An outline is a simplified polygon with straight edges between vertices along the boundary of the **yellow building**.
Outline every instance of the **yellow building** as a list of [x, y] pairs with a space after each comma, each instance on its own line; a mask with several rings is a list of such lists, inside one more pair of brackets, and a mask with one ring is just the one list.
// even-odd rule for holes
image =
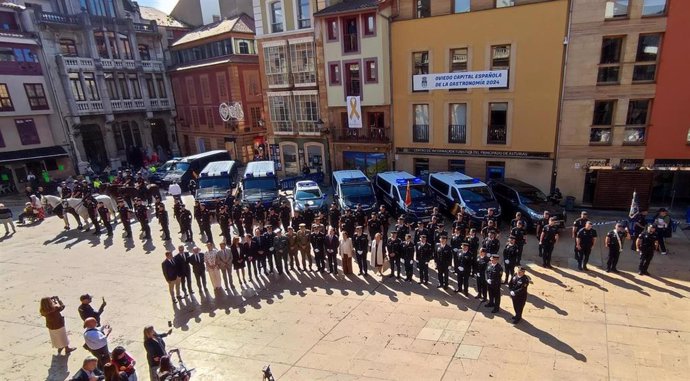
[[[538, 1], [487, 1], [481, 0], [455, 1], [447, 0], [422, 1], [402, 0], [396, 10], [391, 28], [392, 64], [393, 133], [396, 169], [409, 171], [421, 175], [428, 171], [456, 170], [481, 179], [508, 177], [519, 178], [548, 192], [551, 183], [557, 128], [564, 45], [567, 17], [567, 0]], [[508, 74], [506, 86], [489, 85], [491, 78], [465, 80], [461, 75], [480, 71]], [[441, 74], [447, 73], [448, 81], [434, 80], [440, 89], [423, 90], [420, 78], [413, 90], [413, 76], [421, 74]], [[432, 77], [423, 77], [429, 88], [433, 88]], [[462, 88], [472, 82], [477, 88]]]

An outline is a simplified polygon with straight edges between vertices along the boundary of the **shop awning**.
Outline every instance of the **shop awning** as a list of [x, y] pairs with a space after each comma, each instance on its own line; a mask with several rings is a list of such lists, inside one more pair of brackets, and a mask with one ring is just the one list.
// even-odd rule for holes
[[47, 158], [64, 157], [69, 155], [62, 146], [51, 146], [49, 147], [44, 147], [14, 151], [4, 152], [0, 152], [0, 163], [4, 163], [21, 161], [38, 160]]

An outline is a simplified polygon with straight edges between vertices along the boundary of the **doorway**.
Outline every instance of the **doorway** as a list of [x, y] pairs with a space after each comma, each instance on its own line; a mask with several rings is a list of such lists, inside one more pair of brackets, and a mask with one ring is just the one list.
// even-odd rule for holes
[[486, 181], [493, 180], [503, 180], [505, 177], [505, 162], [487, 162], [486, 167]]
[[87, 160], [91, 165], [92, 169], [97, 172], [104, 168], [108, 165], [108, 161], [106, 152], [104, 148], [105, 145], [100, 126], [95, 124], [80, 125], [80, 130], [85, 153]]
[[167, 153], [170, 152], [170, 144], [168, 138], [167, 129], [165, 124], [163, 120], [159, 119], [152, 119], [150, 122], [152, 142], [153, 142], [153, 148], [157, 153], [159, 157], [162, 160], [168, 156]]

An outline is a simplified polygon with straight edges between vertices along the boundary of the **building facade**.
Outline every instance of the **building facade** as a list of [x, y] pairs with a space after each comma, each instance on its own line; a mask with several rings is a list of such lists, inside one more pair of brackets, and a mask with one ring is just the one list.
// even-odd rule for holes
[[322, 76], [319, 81], [319, 92], [327, 95], [329, 143], [329, 151], [334, 170], [347, 169], [360, 169], [370, 176], [389, 169], [392, 165], [390, 54], [390, 31], [391, 3], [377, 0], [337, 2], [315, 13], [317, 60]]
[[46, 56], [43, 52], [32, 29], [31, 11], [21, 5], [2, 3], [0, 7], [0, 71], [0, 194], [20, 189], [27, 184], [27, 175], [32, 174], [41, 182], [54, 178], [66, 178], [74, 173], [71, 159], [69, 158], [70, 146], [54, 100], [50, 76], [46, 68]]
[[206, 25], [191, 31], [176, 41], [172, 46], [173, 65], [169, 70], [174, 92], [178, 118], [178, 135], [183, 155], [188, 155], [218, 149], [228, 149], [232, 158], [246, 163], [256, 157], [266, 156], [265, 137], [265, 128], [262, 117], [263, 99], [258, 59], [254, 38], [254, 23], [250, 16], [243, 15]]
[[84, 172], [89, 166], [96, 172], [108, 167], [115, 169], [127, 164], [136, 167], [142, 165], [156, 153], [161, 160], [179, 154], [175, 133], [174, 106], [170, 84], [165, 72], [164, 58], [165, 30], [153, 21], [142, 19], [137, 4], [129, 0], [66, 0], [58, 1], [31, 1], [40, 41], [47, 57], [47, 70], [56, 75], [52, 79], [58, 94], [58, 106], [67, 125], [80, 172]]
[[630, 203], [632, 190], [636, 190], [643, 207], [649, 202], [655, 174], [646, 169], [645, 152], [649, 137], [659, 133], [662, 127], [650, 124], [656, 100], [659, 60], [667, 24], [667, 0], [573, 0], [572, 5], [563, 90], [556, 184], [565, 196], [572, 196], [579, 203], [597, 206], [626, 208]]
[[253, 7], [252, 0], [178, 0], [170, 14], [174, 18], [182, 21], [194, 27], [198, 27], [220, 21], [225, 18], [234, 18], [244, 13], [251, 16], [253, 13]]
[[313, 172], [328, 170], [331, 166], [328, 153], [328, 136], [325, 132], [330, 124], [328, 117], [326, 93], [319, 91], [319, 81], [323, 81], [323, 74], [317, 69], [313, 14], [325, 6], [325, 1], [303, 0], [253, 0], [263, 91], [266, 95], [264, 99], [265, 121], [269, 134], [270, 157], [278, 164], [279, 172], [283, 177], [297, 175], [307, 167]]
[[[391, 28], [392, 62], [393, 137], [395, 148], [395, 168], [422, 175], [432, 171], [459, 171], [481, 179], [513, 177], [535, 185], [544, 191], [549, 191], [555, 149], [556, 133], [568, 0], [544, 1], [420, 1], [402, 0], [396, 8]], [[497, 88], [492, 80], [450, 84], [453, 89], [426, 89], [413, 86], [414, 75], [442, 74], [448, 78], [464, 78], [463, 73], [474, 76], [477, 71], [501, 72], [504, 81]], [[543, 24], [534, 20], [550, 20]]]

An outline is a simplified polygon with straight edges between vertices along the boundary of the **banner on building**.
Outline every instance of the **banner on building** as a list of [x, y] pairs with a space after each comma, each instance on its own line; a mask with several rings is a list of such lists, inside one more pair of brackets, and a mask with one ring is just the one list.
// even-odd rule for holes
[[363, 128], [362, 114], [361, 109], [361, 101], [359, 96], [348, 96], [346, 100], [347, 104], [348, 124], [348, 128]]
[[503, 88], [508, 86], [508, 70], [492, 70], [488, 71], [475, 71], [447, 73], [413, 75], [413, 91], [436, 90], [441, 90], [477, 88]]

